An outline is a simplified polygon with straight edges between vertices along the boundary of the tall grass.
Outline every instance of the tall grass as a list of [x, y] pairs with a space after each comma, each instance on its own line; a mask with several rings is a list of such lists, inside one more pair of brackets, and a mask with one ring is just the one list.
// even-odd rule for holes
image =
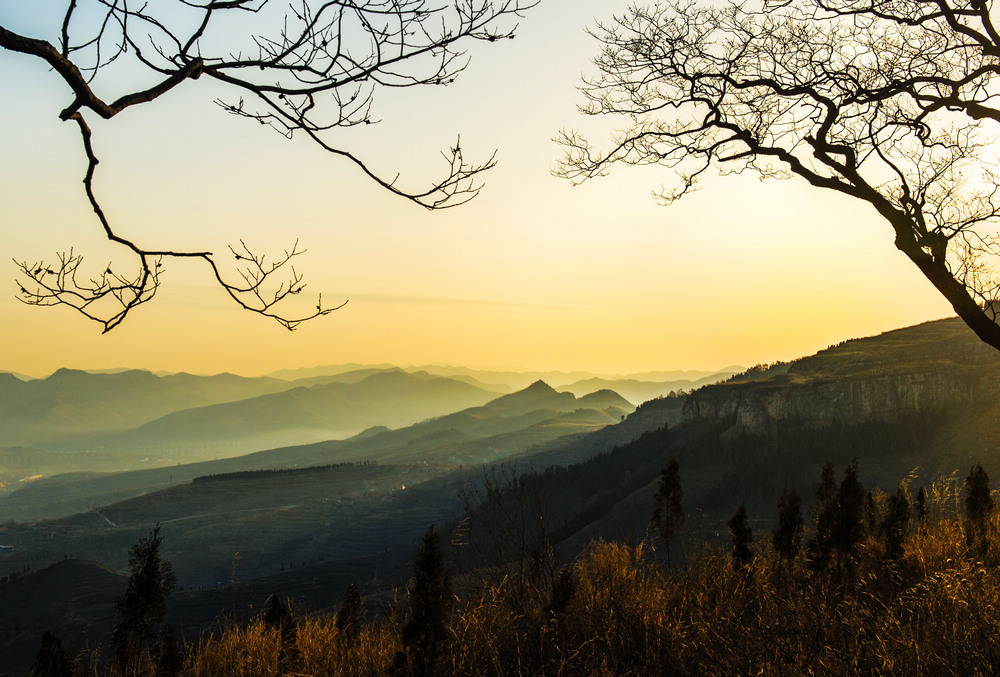
[[[650, 543], [627, 544], [595, 541], [561, 574], [529, 580], [500, 575], [457, 596], [449, 622], [450, 643], [437, 670], [445, 676], [507, 676], [744, 675], [990, 675], [1000, 673], [1000, 524], [995, 513], [990, 526], [993, 536], [989, 550], [972, 554], [966, 545], [957, 482], [944, 482], [929, 492], [927, 524], [910, 523], [902, 557], [891, 561], [876, 529], [872, 529], [855, 553], [846, 576], [833, 568], [816, 571], [801, 555], [783, 564], [758, 533], [754, 559], [747, 565], [735, 562], [727, 550], [705, 548], [682, 567], [665, 568]], [[195, 677], [327, 677], [407, 674], [400, 635], [405, 610], [401, 607], [382, 619], [369, 619], [352, 638], [339, 634], [332, 616], [300, 618], [293, 651], [282, 651], [282, 635], [259, 620], [243, 625], [234, 624], [189, 646], [183, 674]], [[878, 496], [872, 506], [884, 512], [887, 500]]]

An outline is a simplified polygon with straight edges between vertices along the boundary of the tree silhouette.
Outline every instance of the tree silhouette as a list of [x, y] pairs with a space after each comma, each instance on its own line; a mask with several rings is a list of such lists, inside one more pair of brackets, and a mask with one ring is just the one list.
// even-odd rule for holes
[[832, 542], [837, 554], [838, 570], [843, 574], [846, 568], [852, 566], [858, 546], [865, 537], [866, 493], [858, 478], [858, 464], [856, 458], [847, 466], [837, 494], [837, 510], [832, 532]]
[[166, 600], [176, 583], [176, 577], [169, 562], [161, 558], [160, 550], [163, 540], [158, 523], [150, 533], [129, 549], [128, 564], [130, 572], [126, 592], [116, 600], [115, 609], [121, 621], [114, 631], [115, 664], [119, 672], [124, 675], [136, 674], [148, 652], [147, 641], [156, 636], [156, 629], [164, 620], [166, 613]]
[[819, 510], [813, 534], [808, 543], [807, 549], [811, 567], [816, 571], [826, 569], [834, 556], [839, 583], [843, 584], [848, 576], [853, 573], [857, 548], [866, 535], [866, 493], [857, 476], [857, 459], [848, 464], [835, 496], [830, 500], [828, 482], [830, 475], [824, 466], [823, 476], [817, 494]]
[[927, 524], [926, 490], [924, 486], [921, 486], [917, 494], [914, 507], [918, 525], [921, 530], [925, 529]]
[[600, 74], [583, 82], [584, 114], [627, 120], [607, 150], [594, 150], [584, 134], [564, 130], [560, 138], [567, 153], [556, 173], [577, 182], [607, 173], [614, 164], [665, 166], [677, 177], [658, 197], [666, 205], [693, 190], [711, 168], [728, 175], [751, 171], [763, 178], [799, 177], [810, 184], [863, 202], [891, 228], [895, 244], [985, 343], [1000, 349], [1000, 326], [997, 321], [1000, 282], [995, 269], [1000, 251], [997, 168], [990, 145], [1000, 113], [994, 93], [1000, 68], [1000, 37], [991, 3], [959, 0], [767, 0], [761, 4], [673, 2], [636, 5], [593, 31], [602, 48], [595, 62]]
[[910, 511], [911, 507], [908, 492], [902, 484], [890, 498], [885, 515], [879, 527], [879, 532], [884, 539], [886, 559], [891, 562], [895, 562], [903, 555], [905, 542], [910, 521]]
[[655, 506], [651, 521], [653, 526], [660, 534], [665, 544], [667, 553], [667, 561], [671, 562], [671, 544], [676, 533], [682, 528], [685, 518], [682, 502], [683, 494], [679, 474], [679, 465], [675, 459], [671, 459], [661, 472], [657, 491], [654, 497]]
[[439, 535], [432, 525], [425, 534], [416, 553], [413, 568], [413, 578], [408, 587], [409, 616], [402, 633], [402, 639], [406, 652], [406, 661], [412, 674], [416, 677], [427, 677], [437, 674], [439, 663], [445, 651], [448, 637], [448, 626], [452, 605], [451, 578], [446, 568]]
[[352, 643], [360, 631], [360, 621], [359, 614], [361, 606], [361, 597], [357, 583], [351, 583], [346, 592], [344, 601], [337, 613], [335, 624], [338, 631], [347, 643]]
[[977, 463], [971, 470], [965, 481], [966, 496], [965, 501], [965, 530], [966, 542], [969, 549], [976, 552], [980, 556], [985, 556], [990, 544], [989, 531], [989, 520], [993, 515], [996, 509], [991, 493], [988, 475], [982, 465]]
[[795, 559], [801, 547], [804, 525], [801, 510], [801, 502], [797, 493], [790, 491], [785, 487], [778, 501], [778, 524], [771, 537], [772, 545], [779, 558], [779, 578], [782, 568]]
[[298, 623], [288, 604], [280, 600], [276, 595], [272, 595], [264, 615], [263, 622], [265, 627], [278, 633], [278, 639], [280, 644], [279, 659], [280, 665], [286, 669], [298, 659], [299, 653], [297, 642], [298, 634]]
[[179, 642], [172, 626], [164, 624], [161, 629], [157, 644], [157, 654], [154, 677], [181, 677], [182, 673], [184, 660]]
[[166, 257], [197, 259], [208, 265], [216, 281], [239, 306], [273, 319], [289, 329], [341, 307], [324, 304], [321, 295], [312, 310], [290, 314], [283, 308], [306, 287], [292, 263], [303, 251], [297, 243], [270, 261], [243, 242], [222, 252], [165, 248], [140, 244], [133, 225], [113, 224], [98, 198], [94, 182], [98, 156], [86, 116], [112, 120], [125, 110], [161, 99], [197, 79], [214, 81], [220, 107], [234, 116], [269, 127], [287, 137], [305, 137], [330, 154], [350, 162], [386, 191], [432, 210], [459, 205], [478, 195], [480, 175], [495, 164], [493, 156], [478, 164], [465, 161], [460, 141], [443, 153], [445, 165], [442, 175], [424, 187], [405, 188], [397, 177], [380, 175], [341, 139], [334, 141], [330, 132], [378, 122], [371, 109], [378, 89], [450, 84], [467, 67], [466, 43], [512, 38], [517, 17], [538, 0], [294, 0], [284, 8], [268, 0], [186, 0], [174, 3], [134, 3], [99, 0], [65, 0], [65, 11], [51, 14], [50, 39], [21, 35], [0, 24], [0, 48], [42, 60], [73, 94], [59, 117], [78, 126], [87, 163], [84, 179], [85, 194], [105, 236], [134, 258], [136, 265], [130, 272], [109, 264], [87, 273], [82, 266], [83, 257], [70, 249], [52, 262], [20, 262], [19, 299], [29, 305], [68, 305], [109, 331], [122, 322], [132, 309], [154, 297]]
[[42, 636], [41, 645], [28, 677], [75, 677], [78, 673], [76, 664], [63, 648], [60, 640], [48, 630]]
[[752, 554], [751, 545], [754, 541], [745, 506], [741, 504], [737, 511], [730, 519], [727, 524], [733, 545], [731, 552], [734, 566], [738, 569], [747, 567], [752, 562]]

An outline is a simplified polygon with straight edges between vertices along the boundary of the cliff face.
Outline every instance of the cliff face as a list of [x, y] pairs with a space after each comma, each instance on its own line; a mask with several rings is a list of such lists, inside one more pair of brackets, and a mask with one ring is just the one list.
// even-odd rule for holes
[[818, 426], [836, 421], [855, 422], [875, 419], [882, 420], [892, 418], [902, 413], [965, 405], [1000, 396], [1000, 383], [995, 374], [987, 376], [925, 372], [839, 381], [768, 383], [734, 383], [704, 388], [690, 395], [683, 410], [683, 418], [732, 417], [737, 427], [759, 432], [775, 422], [788, 419], [814, 421]]
[[684, 419], [716, 417], [733, 419], [737, 427], [750, 431], [762, 431], [783, 420], [811, 421], [820, 426], [835, 422], [855, 422], [890, 419], [902, 414], [977, 404], [1000, 399], [1000, 353], [990, 350], [980, 350], [968, 331], [950, 319], [841, 345], [793, 363], [787, 373], [752, 381], [726, 383], [705, 387], [689, 395], [683, 410]]

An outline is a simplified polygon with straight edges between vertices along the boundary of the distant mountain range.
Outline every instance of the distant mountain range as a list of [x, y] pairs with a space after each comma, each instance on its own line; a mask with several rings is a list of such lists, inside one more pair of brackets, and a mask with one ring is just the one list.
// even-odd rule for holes
[[[206, 474], [363, 461], [390, 462], [480, 463], [502, 459], [566, 435], [589, 432], [621, 420], [636, 408], [613, 391], [600, 391], [578, 398], [570, 393], [559, 393], [540, 380], [522, 391], [497, 397], [460, 381], [393, 370], [376, 373], [353, 384], [335, 383], [293, 389], [248, 400], [181, 411], [125, 432], [77, 442], [85, 452], [68, 448], [60, 453], [19, 447], [0, 449], [0, 466], [16, 470], [18, 477], [35, 473], [57, 476], [9, 486], [18, 490], [0, 502], [0, 519], [63, 515]], [[291, 447], [273, 445], [253, 454], [253, 441], [294, 439], [303, 429], [325, 441]], [[136, 464], [134, 452], [151, 453], [170, 450], [181, 463], [157, 463], [153, 458]], [[344, 433], [336, 438], [325, 425], [371, 426], [352, 437]], [[211, 462], [191, 449], [224, 450], [243, 447], [244, 454], [215, 453]], [[93, 471], [133, 470], [94, 477]], [[436, 411], [455, 412], [435, 416]]]
[[[43, 379], [24, 380], [10, 373], [0, 373], [0, 491], [26, 476], [62, 470], [120, 470], [240, 455], [269, 448], [349, 437], [376, 424], [394, 428], [487, 402], [498, 395], [530, 387], [523, 381], [540, 373], [471, 370], [454, 367], [431, 367], [439, 371], [404, 370], [388, 365], [347, 364], [279, 372], [263, 377], [251, 378], [227, 374], [201, 376], [183, 373], [159, 375], [139, 370], [106, 370], [94, 373], [63, 368]], [[716, 373], [686, 371], [650, 372], [646, 376], [658, 378], [691, 377], [680, 381], [600, 378], [580, 372], [546, 374], [550, 379], [575, 380], [557, 388], [565, 401], [601, 390], [615, 391], [626, 402], [638, 402], [730, 376], [727, 370]], [[582, 408], [607, 409], [584, 402]]]
[[[264, 450], [237, 457], [112, 474], [65, 474], [26, 483], [0, 499], [0, 543], [17, 543], [16, 551], [1, 556], [0, 572], [45, 567], [68, 552], [121, 572], [129, 546], [159, 521], [164, 524], [166, 554], [190, 589], [170, 602], [177, 623], [187, 628], [206, 627], [223, 606], [234, 617], [255, 613], [266, 594], [289, 594], [302, 609], [333, 609], [349, 579], [365, 584], [372, 595], [405, 584], [416, 541], [429, 524], [439, 525], [456, 563], [468, 554], [474, 528], [508, 535], [539, 509], [555, 553], [568, 561], [593, 538], [619, 539], [647, 537], [659, 472], [671, 458], [679, 462], [687, 517], [675, 551], [691, 554], [704, 539], [726, 539], [728, 518], [743, 504], [756, 534], [762, 541], [775, 522], [777, 498], [785, 487], [797, 491], [807, 512], [823, 463], [833, 461], [839, 478], [845, 465], [857, 457], [864, 486], [890, 492], [906, 477], [911, 491], [938, 480], [941, 491], [956, 496], [972, 462], [982, 462], [993, 479], [1000, 478], [1000, 353], [984, 345], [958, 319], [933, 322], [839, 344], [776, 369], [756, 371], [685, 393], [648, 400], [635, 409], [621, 393], [602, 389], [580, 397], [538, 379], [509, 394], [491, 393], [454, 377], [361, 367], [306, 379], [340, 377], [342, 381], [316, 382], [237, 401], [174, 412], [122, 434], [154, 439], [187, 429], [221, 437], [255, 424], [260, 432], [284, 416], [314, 426], [316, 413], [393, 397], [477, 397], [476, 402], [393, 429], [382, 420], [351, 438]], [[74, 619], [59, 615], [82, 588], [73, 576], [105, 580], [105, 616], [110, 619], [113, 588], [122, 584], [93, 566], [61, 566], [36, 579], [63, 589], [47, 589], [35, 609], [22, 585], [0, 586], [0, 608], [28, 609], [17, 617], [24, 632], [0, 638], [0, 663], [26, 647], [25, 636]], [[475, 504], [476, 527], [461, 496], [489, 496], [494, 512]], [[24, 448], [3, 451], [24, 460], [55, 452]], [[96, 640], [76, 623], [73, 637]], [[63, 517], [28, 524], [31, 515]], [[18, 387], [0, 376], [0, 388]]]

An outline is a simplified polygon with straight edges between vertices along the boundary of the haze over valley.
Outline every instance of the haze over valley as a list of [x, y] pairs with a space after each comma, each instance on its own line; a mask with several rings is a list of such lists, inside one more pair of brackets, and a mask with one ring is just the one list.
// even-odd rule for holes
[[[456, 369], [345, 366], [260, 377], [168, 375], [137, 371], [93, 374], [63, 369], [44, 379], [1, 378], [5, 433], [13, 437], [2, 449], [4, 484], [0, 505], [0, 575], [24, 574], [0, 586], [0, 601], [17, 599], [29, 581], [50, 580], [51, 589], [30, 616], [0, 622], [0, 661], [24, 667], [39, 632], [50, 624], [71, 642], [96, 641], [113, 621], [112, 604], [130, 546], [158, 523], [166, 537], [163, 546], [181, 585], [169, 613], [192, 632], [210, 626], [221, 612], [242, 618], [278, 590], [303, 611], [331, 607], [344, 587], [354, 581], [377, 598], [404, 576], [415, 543], [430, 523], [468, 545], [499, 525], [473, 511], [486, 490], [536, 495], [554, 555], [568, 562], [594, 539], [620, 540], [648, 533], [652, 496], [667, 458], [682, 464], [688, 520], [681, 539], [691, 545], [715, 538], [736, 503], [752, 512], [756, 529], [770, 528], [773, 500], [784, 486], [809, 497], [823, 463], [858, 461], [866, 485], [889, 491], [903, 477], [920, 484], [952, 476], [976, 457], [993, 469], [1000, 404], [1000, 355], [982, 344], [955, 318], [846, 342], [790, 363], [712, 373], [668, 372], [611, 378], [577, 374], [509, 374]], [[105, 602], [56, 618], [59, 591], [86, 578]], [[632, 403], [613, 388], [633, 393], [657, 386], [656, 397]], [[473, 549], [457, 545], [455, 566], [472, 566]]]

